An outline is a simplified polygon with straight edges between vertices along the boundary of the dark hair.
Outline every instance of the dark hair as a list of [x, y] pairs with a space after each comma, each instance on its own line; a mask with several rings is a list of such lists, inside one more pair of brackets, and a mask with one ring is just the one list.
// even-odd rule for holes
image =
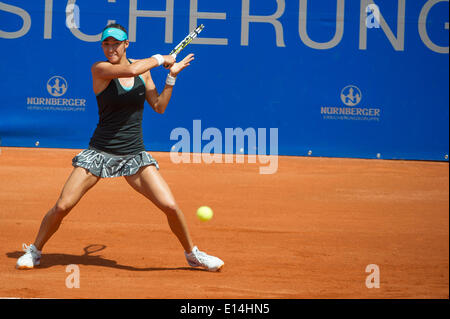
[[116, 23], [112, 23], [112, 24], [107, 25], [103, 30], [102, 32], [109, 28], [116, 28], [121, 30], [125, 32], [127, 35], [128, 36], [127, 30], [121, 25]]

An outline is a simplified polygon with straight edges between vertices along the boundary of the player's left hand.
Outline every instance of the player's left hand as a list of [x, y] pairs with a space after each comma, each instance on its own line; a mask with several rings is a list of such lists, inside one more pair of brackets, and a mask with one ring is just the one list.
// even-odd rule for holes
[[194, 59], [194, 54], [189, 54], [181, 61], [173, 64], [173, 65], [170, 69], [170, 75], [174, 77], [175, 77], [184, 69], [190, 65], [190, 61], [191, 63]]

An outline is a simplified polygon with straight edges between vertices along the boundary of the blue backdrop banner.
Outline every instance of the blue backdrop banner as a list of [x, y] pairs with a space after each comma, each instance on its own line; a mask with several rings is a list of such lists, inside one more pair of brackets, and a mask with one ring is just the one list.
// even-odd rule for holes
[[[210, 151], [213, 138], [214, 152], [239, 153], [271, 152], [287, 155], [399, 159], [448, 160], [449, 142], [449, 0], [231, 0], [227, 1], [193, 0], [44, 0], [35, 1], [5, 0], [0, 2], [0, 73], [4, 91], [0, 102], [0, 132], [1, 146], [86, 148], [98, 121], [98, 112], [90, 71], [92, 64], [105, 59], [100, 44], [100, 32], [110, 21], [120, 23], [128, 30], [130, 43], [127, 53], [128, 58], [146, 58], [158, 53], [166, 54], [197, 25], [204, 24], [205, 28], [198, 38], [179, 55], [179, 60], [189, 53], [195, 53], [196, 61], [179, 75], [171, 102], [163, 115], [157, 114], [147, 105], [144, 114], [144, 140], [147, 150], [154, 151], [178, 150], [183, 138], [187, 138], [193, 152]], [[160, 93], [163, 88], [168, 71], [161, 67], [150, 71]]]

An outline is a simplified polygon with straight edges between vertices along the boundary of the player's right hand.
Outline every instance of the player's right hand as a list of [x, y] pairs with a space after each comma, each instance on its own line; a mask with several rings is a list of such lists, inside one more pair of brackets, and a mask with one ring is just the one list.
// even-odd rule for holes
[[170, 69], [176, 61], [176, 59], [171, 55], [165, 55], [163, 56], [164, 60], [164, 64], [163, 64], [166, 69]]

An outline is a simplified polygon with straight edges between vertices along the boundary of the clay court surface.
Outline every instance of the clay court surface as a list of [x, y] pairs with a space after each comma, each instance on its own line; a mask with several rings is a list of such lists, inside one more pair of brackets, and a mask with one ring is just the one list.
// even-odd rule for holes
[[[54, 204], [67, 178], [72, 170], [71, 159], [81, 150], [16, 148], [2, 147], [0, 157], [0, 297], [41, 298], [233, 298], [272, 299], [334, 298], [449, 298], [449, 163], [431, 162], [287, 157], [280, 156], [278, 173], [271, 175], [260, 175], [258, 164], [173, 164], [168, 153], [151, 153], [161, 165], [161, 173], [168, 183], [187, 219], [194, 242], [200, 249], [224, 259], [225, 265], [220, 273], [212, 273], [190, 268], [186, 263], [181, 246], [171, 233], [164, 214], [156, 209], [153, 204], [132, 189], [123, 178], [103, 179], [90, 190], [64, 221], [60, 229], [44, 248], [41, 266], [35, 270], [21, 271], [15, 269], [15, 261], [22, 253], [22, 243], [32, 243], [44, 215]], [[380, 272], [380, 288], [367, 289], [366, 284], [366, 267], [369, 263], [378, 265]], [[66, 267], [72, 264], [80, 267], [80, 288], [66, 288]], [[215, 215], [210, 222], [200, 222], [195, 215], [196, 208], [205, 204], [213, 208]], [[87, 247], [101, 247], [98, 252], [86, 253]]]

